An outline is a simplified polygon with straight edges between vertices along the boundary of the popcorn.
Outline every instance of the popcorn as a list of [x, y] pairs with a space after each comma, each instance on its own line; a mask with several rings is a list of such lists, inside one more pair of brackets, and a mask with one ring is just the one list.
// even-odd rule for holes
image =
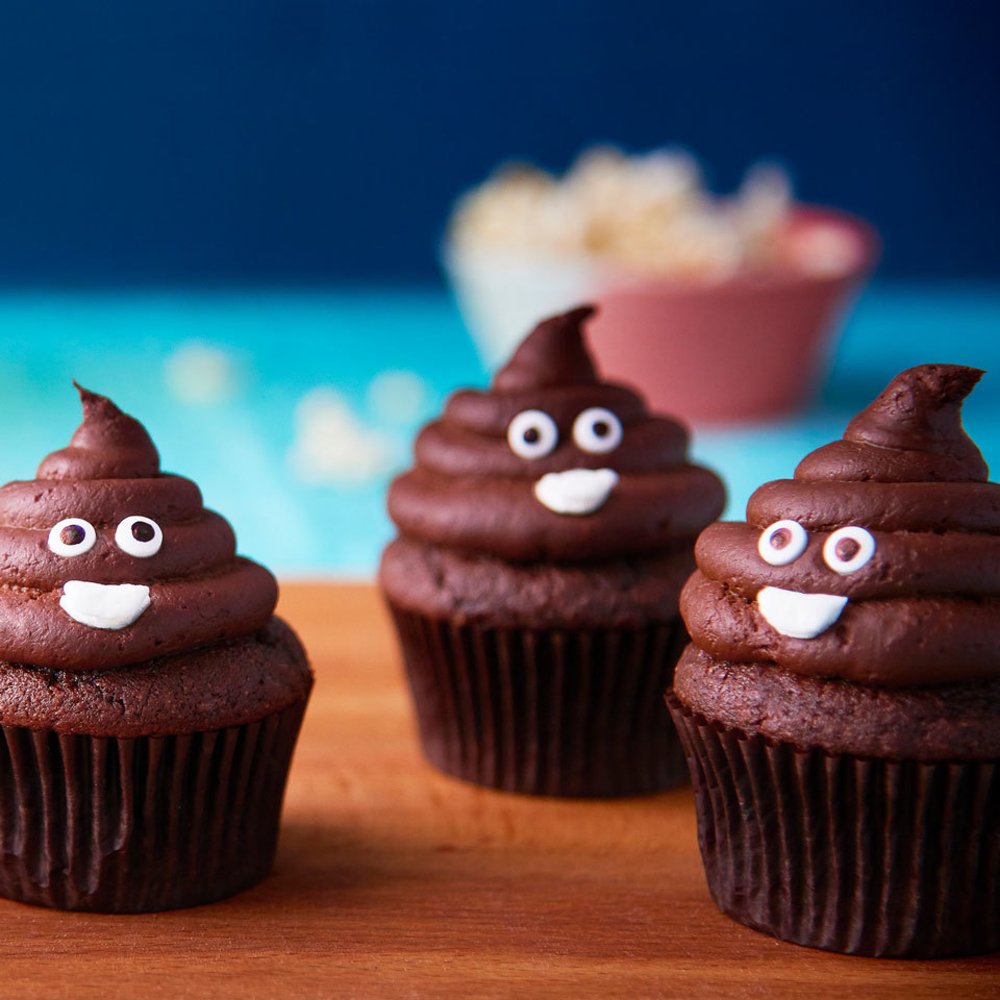
[[509, 164], [458, 201], [448, 230], [452, 247], [461, 251], [496, 250], [567, 259], [588, 259], [608, 268], [656, 277], [718, 282], [742, 272], [762, 272], [789, 264], [785, 239], [792, 198], [788, 176], [777, 166], [761, 164], [750, 169], [738, 193], [727, 199], [714, 197], [705, 189], [698, 163], [686, 152], [665, 149], [631, 157], [612, 147], [595, 147], [583, 152], [561, 180], [528, 164]]
[[306, 393], [298, 402], [295, 412], [295, 436], [288, 456], [294, 473], [302, 483], [318, 485], [360, 486], [383, 477], [394, 468], [400, 457], [394, 439], [379, 429], [366, 424], [343, 395], [331, 387], [319, 386]]
[[231, 354], [219, 347], [192, 341], [180, 345], [165, 361], [163, 375], [169, 391], [181, 402], [192, 405], [215, 405], [224, 403], [237, 395], [243, 378], [238, 361]]

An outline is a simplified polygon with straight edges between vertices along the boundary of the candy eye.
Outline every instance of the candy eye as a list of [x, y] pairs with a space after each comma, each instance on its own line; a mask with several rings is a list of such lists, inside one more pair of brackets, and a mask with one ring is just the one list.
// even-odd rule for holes
[[115, 532], [115, 540], [118, 547], [128, 554], [140, 558], [145, 558], [153, 556], [160, 550], [163, 539], [162, 531], [157, 523], [148, 518], [140, 516], [130, 516], [121, 521]]
[[522, 458], [535, 459], [543, 457], [551, 452], [558, 442], [558, 429], [554, 420], [542, 410], [526, 410], [516, 415], [509, 424], [507, 434], [508, 443], [512, 451]]
[[782, 566], [791, 563], [804, 552], [808, 544], [808, 534], [797, 521], [785, 519], [774, 523], [764, 530], [758, 541], [758, 552], [763, 560], [773, 566]]
[[874, 537], [864, 528], [856, 526], [849, 526], [837, 530], [827, 538], [823, 548], [823, 557], [829, 568], [842, 575], [853, 573], [868, 563], [875, 552], [876, 544]]
[[573, 426], [573, 438], [578, 447], [585, 451], [593, 453], [604, 453], [612, 451], [620, 444], [623, 436], [623, 429], [620, 421], [614, 413], [607, 409], [599, 407], [593, 407], [585, 410], [578, 415]]
[[88, 521], [78, 518], [70, 518], [59, 521], [51, 528], [48, 537], [48, 547], [54, 553], [60, 556], [69, 558], [84, 554], [94, 547], [96, 540], [96, 532], [94, 528]]

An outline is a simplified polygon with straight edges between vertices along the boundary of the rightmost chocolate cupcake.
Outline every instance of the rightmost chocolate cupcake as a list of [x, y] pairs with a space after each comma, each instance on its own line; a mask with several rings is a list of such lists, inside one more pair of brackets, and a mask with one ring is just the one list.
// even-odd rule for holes
[[932, 363], [904, 371], [848, 426], [843, 438], [807, 455], [791, 479], [766, 483], [748, 501], [747, 522], [714, 524], [702, 533], [696, 547], [697, 570], [681, 594], [681, 612], [692, 640], [679, 662], [667, 700], [687, 755], [696, 797], [699, 842], [711, 893], [722, 911], [750, 927], [802, 945], [857, 955], [926, 958], [1000, 950], [1000, 484], [988, 482], [988, 466], [962, 426], [961, 405], [984, 373], [972, 368]]

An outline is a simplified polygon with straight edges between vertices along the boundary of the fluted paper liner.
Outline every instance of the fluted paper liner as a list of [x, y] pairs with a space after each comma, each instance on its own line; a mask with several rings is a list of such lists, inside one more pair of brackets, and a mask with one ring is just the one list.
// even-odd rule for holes
[[686, 637], [681, 623], [620, 630], [542, 630], [490, 628], [435, 619], [390, 604], [402, 646], [425, 758], [442, 771], [471, 782], [508, 791], [542, 795], [591, 797], [635, 795], [660, 791], [688, 781], [683, 752], [662, 701], [662, 691], [669, 682]]
[[252, 724], [177, 736], [118, 738], [66, 735], [0, 725], [0, 895], [25, 902], [66, 909], [111, 912], [143, 912], [190, 906], [223, 898], [255, 884], [267, 874], [273, 861], [286, 778], [305, 707], [305, 699]]
[[711, 894], [724, 913], [749, 926], [798, 944], [856, 955], [925, 958], [989, 952], [1000, 948], [1000, 762], [890, 760], [831, 753], [768, 740], [719, 725], [688, 709], [670, 692], [667, 700], [687, 755], [696, 797], [699, 840]]

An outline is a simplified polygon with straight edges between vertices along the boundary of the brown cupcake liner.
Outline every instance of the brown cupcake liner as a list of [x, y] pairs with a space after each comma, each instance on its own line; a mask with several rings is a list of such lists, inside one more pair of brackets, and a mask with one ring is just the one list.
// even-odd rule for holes
[[267, 874], [273, 861], [286, 778], [305, 707], [305, 699], [252, 724], [176, 736], [122, 738], [67, 735], [0, 725], [0, 895], [24, 902], [65, 909], [121, 913], [155, 911], [196, 905], [229, 896], [258, 882]]
[[857, 955], [926, 958], [983, 953], [1000, 949], [1000, 762], [890, 760], [831, 753], [768, 740], [717, 724], [688, 709], [670, 692], [666, 699], [687, 753], [696, 799], [699, 840], [710, 891], [721, 910], [748, 926], [801, 945]]
[[687, 640], [681, 622], [634, 629], [544, 630], [491, 628], [436, 619], [390, 604], [400, 638], [425, 756], [434, 766], [458, 778], [506, 791], [553, 796], [606, 797], [653, 793], [687, 782], [684, 754], [662, 702], [662, 691], [672, 678], [674, 665]]

